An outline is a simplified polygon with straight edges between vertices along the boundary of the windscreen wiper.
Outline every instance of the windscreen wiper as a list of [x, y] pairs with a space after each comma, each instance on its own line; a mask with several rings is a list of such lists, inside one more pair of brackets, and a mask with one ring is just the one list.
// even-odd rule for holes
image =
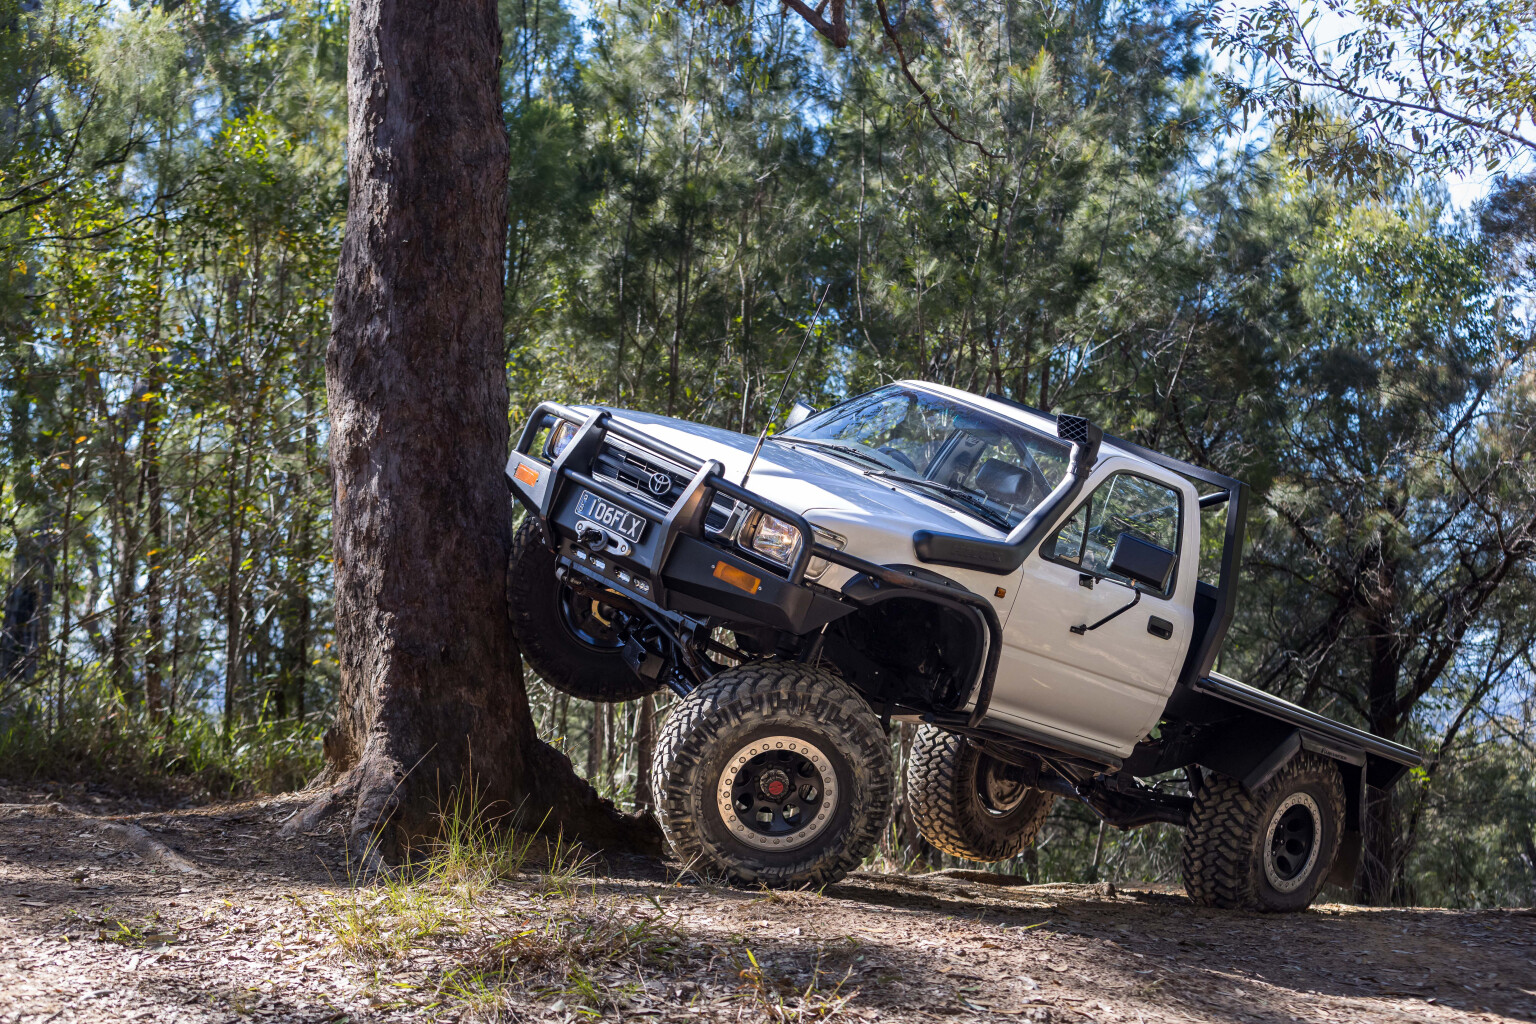
[[988, 505], [976, 494], [963, 488], [933, 480], [908, 475], [886, 470], [867, 470], [867, 475], [896, 480], [931, 490], [962, 501], [985, 521], [999, 529], [1006, 530], [1011, 529], [1011, 524]]
[[853, 446], [825, 440], [780, 436], [774, 435], [766, 439], [792, 445], [803, 445], [826, 449], [850, 456], [878, 466], [885, 467], [887, 463]]

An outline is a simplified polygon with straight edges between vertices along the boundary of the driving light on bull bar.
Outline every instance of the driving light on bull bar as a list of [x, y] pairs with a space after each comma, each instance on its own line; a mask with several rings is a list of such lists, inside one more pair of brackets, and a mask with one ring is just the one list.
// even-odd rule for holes
[[760, 513], [750, 525], [750, 548], [760, 554], [787, 567], [792, 564], [799, 550], [802, 540], [800, 533], [794, 525], [767, 513]]
[[562, 419], [558, 421], [551, 431], [546, 444], [546, 449], [551, 457], [558, 457], [569, 444], [579, 429], [577, 424], [571, 421]]

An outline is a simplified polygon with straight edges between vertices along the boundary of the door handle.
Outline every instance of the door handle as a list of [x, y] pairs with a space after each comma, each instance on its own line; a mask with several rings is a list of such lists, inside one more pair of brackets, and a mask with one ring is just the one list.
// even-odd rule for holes
[[1167, 620], [1154, 615], [1149, 618], [1147, 632], [1164, 640], [1171, 639], [1173, 632], [1173, 624]]

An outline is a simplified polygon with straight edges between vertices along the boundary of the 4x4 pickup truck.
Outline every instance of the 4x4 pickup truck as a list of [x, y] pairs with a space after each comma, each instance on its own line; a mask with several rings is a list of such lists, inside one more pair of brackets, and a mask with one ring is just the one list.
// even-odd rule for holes
[[783, 432], [763, 439], [646, 413], [542, 403], [523, 429], [506, 468], [513, 494], [529, 511], [513, 541], [512, 624], [529, 664], [552, 686], [583, 699], [621, 702], [669, 687], [680, 696], [662, 729], [651, 771], [661, 825], [683, 863], [757, 885], [793, 886], [834, 882], [869, 856], [892, 811], [891, 721], [918, 723], [905, 781], [914, 821], [937, 849], [988, 862], [1015, 857], [1034, 839], [1055, 796], [1078, 799], [1116, 828], [1170, 822], [1186, 829], [1182, 866], [1187, 892], [1202, 904], [1284, 911], [1307, 907], [1329, 875], [1347, 885], [1354, 872], [1367, 787], [1388, 787], [1423, 758], [1417, 752], [1305, 710], [1211, 670], [1233, 616], [1247, 497], [1243, 483], [1112, 437], [1081, 417], [1048, 414], [1001, 399], [910, 380], [881, 388], [818, 413], [797, 403]]

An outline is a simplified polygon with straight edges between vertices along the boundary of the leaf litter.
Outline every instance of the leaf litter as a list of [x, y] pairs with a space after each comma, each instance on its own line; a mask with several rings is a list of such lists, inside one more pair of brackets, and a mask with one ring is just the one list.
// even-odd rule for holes
[[299, 795], [187, 809], [97, 815], [83, 831], [80, 813], [38, 794], [0, 792], [8, 800], [0, 831], [0, 1024], [52, 1021], [671, 1021], [1094, 1021], [1103, 1024], [1318, 1021], [1377, 1024], [1536, 1020], [1536, 919], [1527, 912], [1371, 909], [1332, 904], [1286, 918], [1197, 909], [1170, 887], [990, 884], [980, 871], [911, 876], [862, 873], [820, 892], [773, 893], [679, 881], [678, 867], [603, 862], [555, 841], [470, 835], [413, 875], [358, 880], [349, 876], [338, 836], [325, 831], [287, 835], [279, 829], [305, 801]]

